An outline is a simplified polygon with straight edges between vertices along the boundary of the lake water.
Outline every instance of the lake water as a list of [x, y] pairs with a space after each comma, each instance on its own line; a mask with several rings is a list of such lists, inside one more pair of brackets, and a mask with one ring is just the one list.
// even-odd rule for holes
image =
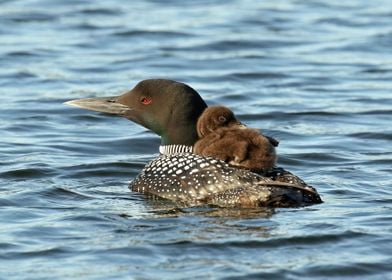
[[[152, 0], [147, 1], [29, 0], [0, 0], [0, 279], [187, 279], [191, 278], [208, 279], [392, 279], [392, 6], [389, 0], [370, 1], [302, 0], [255, 1], [249, 0], [210, 1]], [[223, 104], [233, 109], [243, 122], [279, 139], [279, 165], [298, 175], [320, 192], [325, 203], [304, 208], [265, 210], [214, 209], [210, 208], [178, 208], [166, 202], [149, 200], [128, 190], [127, 184], [158, 151], [159, 139], [149, 131], [127, 120], [65, 106], [63, 102], [71, 99], [115, 95], [131, 88], [140, 80], [155, 77], [168, 78], [184, 82], [196, 89], [209, 104]]]

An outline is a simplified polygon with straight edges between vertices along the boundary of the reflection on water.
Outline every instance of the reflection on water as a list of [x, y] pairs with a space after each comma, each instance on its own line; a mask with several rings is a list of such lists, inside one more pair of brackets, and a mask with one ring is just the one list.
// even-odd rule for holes
[[[190, 275], [206, 278], [236, 278], [300, 279], [304, 277], [385, 279], [391, 276], [391, 187], [391, 124], [392, 102], [391, 7], [389, 1], [225, 1], [122, 1], [116, 0], [94, 1], [2, 0], [0, 4], [0, 101], [2, 105], [0, 112], [0, 221], [1, 277], [6, 279], [79, 278], [83, 279], [106, 278], [186, 278]], [[298, 209], [252, 209], [184, 208], [166, 201], [149, 200], [128, 190], [127, 184], [158, 151], [159, 139], [150, 132], [126, 120], [64, 106], [62, 102], [77, 98], [116, 95], [132, 87], [140, 80], [157, 77], [168, 78], [186, 82], [199, 91], [208, 104], [223, 104], [231, 108], [242, 121], [280, 140], [278, 163], [317, 187], [326, 203]]]

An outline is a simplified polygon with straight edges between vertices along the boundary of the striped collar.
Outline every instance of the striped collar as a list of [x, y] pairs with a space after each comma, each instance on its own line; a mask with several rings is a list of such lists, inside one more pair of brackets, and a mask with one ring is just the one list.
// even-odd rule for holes
[[159, 148], [159, 152], [162, 154], [167, 155], [181, 153], [192, 153], [193, 149], [193, 147], [192, 146], [180, 145], [161, 145]]

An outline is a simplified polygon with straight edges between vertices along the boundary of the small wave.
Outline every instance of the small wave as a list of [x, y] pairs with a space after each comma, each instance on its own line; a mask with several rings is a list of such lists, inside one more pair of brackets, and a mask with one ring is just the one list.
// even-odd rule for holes
[[135, 161], [131, 162], [113, 162], [99, 163], [89, 164], [75, 165], [68, 167], [62, 168], [63, 174], [58, 178], [90, 178], [92, 181], [94, 177], [104, 177], [109, 178], [115, 176], [119, 176], [124, 177], [128, 179], [135, 175], [145, 166], [146, 162], [144, 161]]
[[47, 13], [30, 12], [28, 13], [27, 13], [8, 14], [4, 19], [9, 20], [13, 22], [20, 23], [25, 23], [44, 22], [52, 22], [58, 19], [58, 17], [54, 15]]
[[29, 251], [28, 250], [24, 251], [9, 252], [2, 254], [1, 254], [0, 258], [3, 259], [7, 260], [12, 259], [28, 259], [34, 257], [58, 257], [61, 255], [66, 254], [70, 252], [71, 251], [63, 247], [56, 247], [58, 246], [46, 249], [33, 249]]
[[[82, 9], [76, 12], [77, 13], [94, 16], [95, 15], [100, 15], [115, 16], [119, 15], [123, 13], [120, 9], [106, 8], [84, 8], [86, 9]], [[74, 12], [73, 14], [75, 14]]]
[[257, 79], [281, 79], [288, 78], [289, 76], [283, 73], [271, 72], [244, 72], [242, 73], [233, 73], [225, 75], [226, 78], [229, 79], [248, 79], [252, 80]]
[[354, 133], [346, 135], [355, 138], [373, 140], [392, 140], [392, 133], [384, 132], [386, 133], [378, 132], [363, 132], [359, 133]]
[[39, 178], [50, 177], [56, 174], [57, 173], [54, 169], [50, 168], [34, 168], [30, 167], [32, 168], [22, 168], [10, 170], [0, 173], [3, 178], [21, 180], [36, 178]]
[[128, 31], [124, 31], [116, 32], [112, 34], [113, 36], [126, 37], [141, 37], [144, 39], [147, 37], [171, 37], [175, 38], [188, 37], [192, 36], [191, 34], [187, 33], [171, 31], [163, 30], [126, 30]]
[[50, 187], [39, 192], [39, 195], [47, 199], [51, 199], [60, 200], [79, 201], [92, 199], [92, 197], [88, 195], [81, 193], [77, 191], [62, 187]]

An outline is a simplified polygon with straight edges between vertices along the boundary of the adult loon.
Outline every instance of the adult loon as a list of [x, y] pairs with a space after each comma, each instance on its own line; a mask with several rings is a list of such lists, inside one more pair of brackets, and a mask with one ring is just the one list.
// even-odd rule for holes
[[264, 207], [296, 207], [323, 202], [315, 189], [309, 186], [300, 178], [281, 168], [275, 168], [262, 175], [230, 166], [224, 162], [210, 157], [204, 157], [192, 153], [193, 146], [198, 139], [196, 127], [198, 118], [207, 106], [198, 93], [188, 85], [171, 80], [161, 79], [151, 79], [141, 81], [131, 90], [119, 96], [81, 99], [66, 102], [66, 104], [90, 110], [122, 116], [151, 130], [161, 137], [160, 155], [147, 164], [138, 176], [130, 183], [129, 188], [133, 191], [174, 201], [187, 206], [208, 205], [223, 207], [239, 207], [243, 208]]

